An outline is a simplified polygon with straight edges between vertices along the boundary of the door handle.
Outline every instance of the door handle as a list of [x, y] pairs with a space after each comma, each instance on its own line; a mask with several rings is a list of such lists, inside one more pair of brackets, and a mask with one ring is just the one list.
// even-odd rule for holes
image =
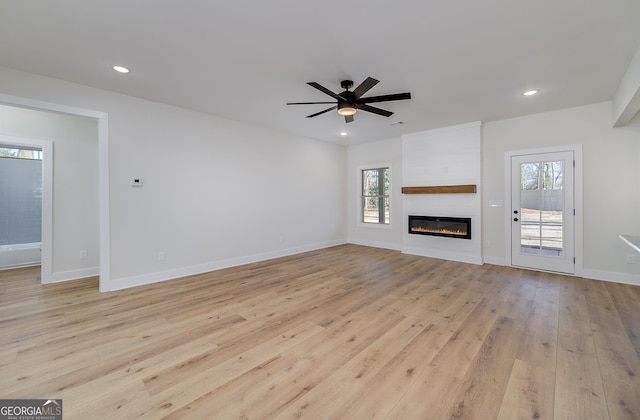
[[516, 222], [520, 219], [517, 218], [514, 218], [513, 221]]

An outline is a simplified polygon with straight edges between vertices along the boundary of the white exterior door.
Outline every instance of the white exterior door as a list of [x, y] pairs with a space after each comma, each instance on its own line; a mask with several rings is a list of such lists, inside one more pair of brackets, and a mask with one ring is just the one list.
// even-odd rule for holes
[[520, 267], [571, 274], [575, 274], [575, 218], [574, 195], [574, 151], [563, 151], [562, 152], [516, 155], [511, 158], [511, 264]]

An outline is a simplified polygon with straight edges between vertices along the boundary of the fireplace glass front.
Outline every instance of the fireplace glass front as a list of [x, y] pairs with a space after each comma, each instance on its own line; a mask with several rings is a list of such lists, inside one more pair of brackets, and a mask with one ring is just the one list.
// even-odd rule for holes
[[471, 239], [471, 218], [447, 217], [409, 215], [408, 233], [426, 235], [448, 237], [466, 239]]

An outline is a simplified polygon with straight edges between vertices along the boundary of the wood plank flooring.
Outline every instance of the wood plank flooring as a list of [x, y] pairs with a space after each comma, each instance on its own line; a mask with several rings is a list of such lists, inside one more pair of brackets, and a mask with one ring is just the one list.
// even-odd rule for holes
[[96, 278], [41, 286], [38, 267], [0, 271], [0, 398], [63, 398], [64, 419], [327, 419], [640, 419], [640, 287], [489, 265], [479, 266], [401, 254], [393, 251], [350, 245], [336, 247], [112, 293], [100, 294]]

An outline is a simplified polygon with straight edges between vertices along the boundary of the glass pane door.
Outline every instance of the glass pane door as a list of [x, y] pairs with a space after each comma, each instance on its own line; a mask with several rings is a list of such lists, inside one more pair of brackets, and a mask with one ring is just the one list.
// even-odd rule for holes
[[530, 268], [567, 273], [574, 273], [573, 157], [573, 151], [513, 156], [511, 160], [512, 219], [511, 224], [511, 257], [513, 265]]
[[521, 181], [520, 198], [521, 231], [520, 240], [521, 252], [551, 256], [564, 256], [563, 243], [564, 210], [563, 189], [563, 183], [564, 161], [548, 161], [528, 162], [520, 164]]

